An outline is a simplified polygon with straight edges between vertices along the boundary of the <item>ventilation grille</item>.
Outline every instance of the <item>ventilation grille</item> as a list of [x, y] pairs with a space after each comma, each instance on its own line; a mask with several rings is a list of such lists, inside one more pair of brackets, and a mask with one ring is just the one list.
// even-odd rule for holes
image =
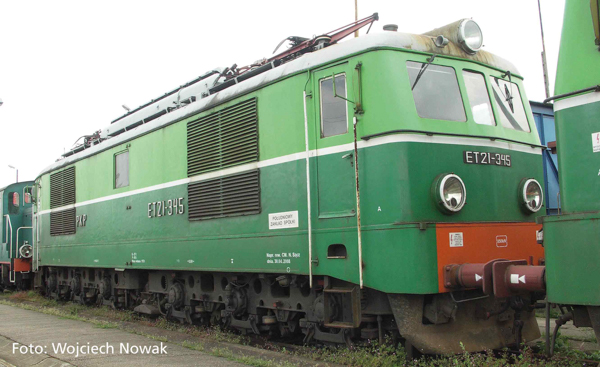
[[188, 212], [189, 220], [198, 220], [223, 217], [256, 214], [260, 213], [260, 189], [259, 170], [251, 171], [190, 184], [188, 186]]
[[54, 173], [50, 175], [50, 208], [56, 208], [71, 204], [75, 204], [75, 167], [71, 167], [62, 171]]
[[76, 233], [76, 208], [71, 208], [73, 209], [69, 209], [57, 212], [50, 212], [50, 232], [51, 236], [63, 235], [74, 234]]
[[216, 112], [195, 121], [189, 122], [187, 126], [187, 139], [188, 177], [202, 173], [258, 160], [258, 125], [257, 104], [256, 97]]

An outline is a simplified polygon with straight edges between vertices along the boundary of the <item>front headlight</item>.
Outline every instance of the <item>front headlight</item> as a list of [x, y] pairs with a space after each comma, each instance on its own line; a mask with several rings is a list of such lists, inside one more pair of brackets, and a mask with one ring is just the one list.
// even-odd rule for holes
[[538, 212], [541, 208], [543, 204], [543, 191], [541, 185], [534, 179], [523, 179], [519, 187], [519, 199], [523, 208], [524, 208], [529, 212], [534, 213]]
[[483, 45], [483, 37], [482, 32], [478, 24], [474, 21], [470, 19], [464, 19], [460, 24], [458, 30], [458, 40], [467, 53], [473, 54], [480, 50]]
[[453, 173], [447, 173], [437, 176], [432, 187], [434, 199], [439, 209], [443, 212], [447, 214], [455, 213], [461, 210], [465, 204], [466, 200], [466, 188], [461, 178]]

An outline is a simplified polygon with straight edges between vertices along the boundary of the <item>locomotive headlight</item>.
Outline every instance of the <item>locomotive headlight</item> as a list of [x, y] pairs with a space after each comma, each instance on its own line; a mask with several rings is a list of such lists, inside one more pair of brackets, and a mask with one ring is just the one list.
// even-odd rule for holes
[[432, 188], [432, 193], [437, 206], [443, 212], [447, 214], [452, 214], [460, 211], [466, 203], [466, 189], [464, 183], [460, 177], [452, 173], [446, 173], [438, 176], [435, 178]]
[[523, 179], [519, 187], [519, 199], [522, 205], [526, 210], [528, 212], [534, 213], [538, 212], [541, 208], [543, 204], [543, 191], [541, 186], [536, 179]]
[[466, 52], [470, 54], [474, 54], [482, 48], [483, 44], [483, 37], [482, 32], [478, 24], [474, 21], [470, 19], [463, 19], [458, 28], [458, 40], [461, 45]]

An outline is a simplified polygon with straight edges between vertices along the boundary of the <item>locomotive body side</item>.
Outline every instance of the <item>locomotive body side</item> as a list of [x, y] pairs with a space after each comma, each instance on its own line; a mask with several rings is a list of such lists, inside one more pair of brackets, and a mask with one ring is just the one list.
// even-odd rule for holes
[[[543, 218], [544, 244], [547, 255], [547, 267], [548, 299], [554, 303], [574, 305], [600, 306], [600, 277], [592, 271], [600, 261], [598, 247], [600, 208], [598, 197], [600, 193], [599, 179], [600, 153], [600, 95], [598, 87], [600, 83], [600, 52], [598, 48], [600, 37], [597, 33], [598, 25], [598, 5], [596, 0], [589, 1], [566, 1], [556, 81], [555, 114], [560, 186], [560, 216]], [[583, 311], [583, 318], [589, 321], [585, 308], [575, 308]], [[595, 330], [600, 330], [600, 325], [596, 317], [594, 324]]]
[[[484, 262], [499, 258], [537, 264], [544, 255], [535, 238], [537, 213], [525, 213], [520, 202], [520, 183], [528, 177], [542, 181], [541, 149], [520, 76], [465, 57], [439, 55], [420, 83], [425, 92], [436, 89], [436, 72], [453, 86], [454, 99], [441, 106], [424, 106], [443, 114], [447, 106], [462, 117], [449, 119], [422, 117], [413, 92], [415, 71], [427, 63], [432, 54], [384, 44], [388, 36], [371, 35], [358, 41], [372, 45], [344, 54], [345, 43], [318, 52], [337, 56], [238, 94], [227, 89], [207, 98], [206, 107], [195, 111], [192, 104], [179, 110], [179, 118], [167, 115], [106, 142], [50, 167], [38, 178], [39, 266], [48, 293], [79, 298], [85, 303], [89, 294], [97, 294], [99, 301], [126, 306], [130, 295], [148, 286], [147, 291], [158, 296], [159, 310], [192, 322], [208, 313], [234, 326], [258, 331], [271, 326], [272, 312], [293, 331], [299, 326], [309, 336], [328, 341], [344, 341], [370, 319], [383, 316], [383, 328], [397, 329], [392, 317], [412, 308], [419, 325], [402, 325], [396, 316], [400, 333], [421, 351], [431, 353], [460, 352], [459, 340], [470, 350], [499, 347], [513, 342], [513, 313], [485, 319], [474, 318], [476, 304], [492, 313], [501, 303], [492, 296], [460, 307], [452, 301], [456, 292], [443, 281], [445, 265]], [[467, 205], [455, 214], [441, 212], [431, 192], [437, 176], [450, 173], [461, 177], [468, 193]], [[525, 125], [501, 126], [507, 106], [493, 83], [509, 87], [516, 105], [522, 105]], [[466, 78], [479, 78], [489, 105], [488, 125], [474, 122], [482, 113], [469, 97]], [[362, 251], [358, 242], [353, 126], [357, 125]], [[532, 339], [538, 332], [532, 312], [523, 311], [525, 338]], [[308, 130], [309, 176], [307, 180], [305, 126]], [[364, 275], [364, 290], [358, 290], [361, 269]], [[307, 184], [310, 189], [311, 216], [307, 206]], [[279, 70], [264, 73], [264, 81]], [[315, 278], [314, 287], [310, 288], [309, 274]], [[207, 154], [217, 148], [219, 158]], [[447, 302], [453, 311], [440, 310]], [[362, 110], [353, 107], [360, 101]]]

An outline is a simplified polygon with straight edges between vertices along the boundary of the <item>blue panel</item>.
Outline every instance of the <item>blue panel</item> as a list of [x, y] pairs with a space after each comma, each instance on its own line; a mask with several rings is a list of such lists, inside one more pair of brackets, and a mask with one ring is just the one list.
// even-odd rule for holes
[[[558, 209], [558, 204], [557, 195], [559, 191], [557, 155], [552, 153], [549, 149], [543, 152], [544, 172], [544, 176], [545, 198], [547, 214], [556, 214]], [[549, 142], [556, 141], [554, 114], [553, 109], [551, 105], [546, 105], [535, 102], [531, 102], [531, 107], [538, 132], [540, 136], [540, 140], [543, 145], [547, 146]]]
[[544, 115], [542, 115], [544, 128], [544, 136], [546, 144], [549, 142], [556, 141], [555, 125], [554, 116]]

